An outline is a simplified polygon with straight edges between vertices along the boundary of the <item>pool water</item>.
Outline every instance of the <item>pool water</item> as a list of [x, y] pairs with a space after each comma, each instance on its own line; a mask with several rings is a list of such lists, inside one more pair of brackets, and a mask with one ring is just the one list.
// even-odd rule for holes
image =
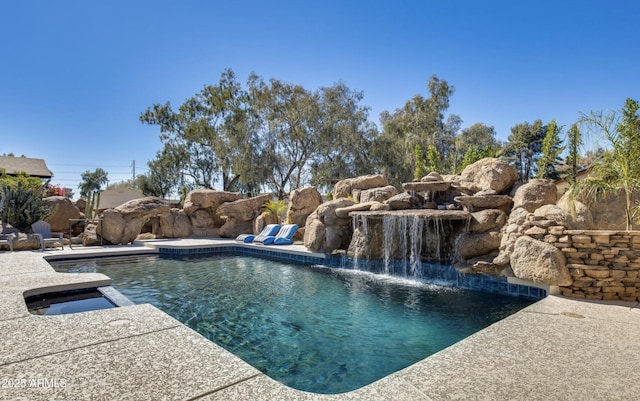
[[90, 288], [88, 289], [74, 290], [42, 294], [26, 297], [25, 302], [30, 313], [37, 315], [51, 316], [52, 315], [69, 314], [111, 308], [117, 307], [96, 288]]
[[151, 303], [207, 338], [228, 350], [271, 377], [293, 388], [318, 393], [341, 393], [359, 388], [419, 361], [451, 345], [532, 303], [530, 300], [465, 290], [344, 269], [289, 264], [245, 256], [176, 257], [151, 256], [125, 260], [99, 259], [76, 261], [52, 262], [56, 270], [67, 272], [101, 272], [111, 277], [115, 288], [136, 303]]

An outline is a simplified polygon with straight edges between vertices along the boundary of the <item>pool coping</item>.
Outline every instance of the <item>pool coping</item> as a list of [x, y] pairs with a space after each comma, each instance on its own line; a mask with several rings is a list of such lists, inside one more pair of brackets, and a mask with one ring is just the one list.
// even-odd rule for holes
[[[110, 284], [108, 277], [97, 274], [56, 274], [44, 258], [71, 256], [84, 257], [146, 253], [156, 253], [159, 246], [192, 247], [229, 246], [233, 241], [214, 239], [188, 239], [176, 241], [146, 241], [119, 247], [96, 247], [61, 251], [0, 253], [0, 331], [6, 339], [0, 346], [0, 387], [0, 399], [111, 399], [272, 400], [363, 400], [392, 399], [415, 400], [468, 399], [506, 400], [517, 399], [602, 399], [635, 398], [640, 389], [640, 309], [637, 303], [614, 303], [588, 302], [550, 296], [426, 359], [360, 389], [339, 395], [319, 395], [295, 390], [271, 379], [151, 305], [137, 305], [78, 314], [43, 317], [30, 315], [24, 306], [23, 293], [52, 286], [61, 289], [97, 283]], [[279, 247], [276, 251], [310, 255], [302, 246]], [[5, 386], [11, 378], [19, 385], [11, 388]], [[241, 246], [260, 247], [266, 246], [236, 244]]]

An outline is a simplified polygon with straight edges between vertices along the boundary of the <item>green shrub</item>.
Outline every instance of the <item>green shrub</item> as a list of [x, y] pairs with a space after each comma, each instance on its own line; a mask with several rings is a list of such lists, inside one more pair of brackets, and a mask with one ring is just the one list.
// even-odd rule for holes
[[43, 195], [45, 191], [45, 186], [41, 183], [38, 188], [27, 186], [23, 181], [18, 181], [14, 187], [6, 184], [2, 186], [2, 208], [0, 211], [0, 219], [3, 225], [9, 224], [16, 229], [22, 231], [26, 231], [35, 222], [46, 218], [50, 212], [43, 202]]
[[269, 200], [263, 205], [264, 211], [268, 214], [276, 217], [279, 223], [285, 220], [285, 215], [287, 211], [287, 206], [284, 200], [279, 200], [275, 201], [273, 200]]

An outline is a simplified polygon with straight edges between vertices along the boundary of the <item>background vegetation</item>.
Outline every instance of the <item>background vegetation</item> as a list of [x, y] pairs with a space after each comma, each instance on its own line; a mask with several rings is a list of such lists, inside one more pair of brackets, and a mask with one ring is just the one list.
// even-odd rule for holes
[[[450, 99], [456, 89], [445, 80], [432, 75], [427, 81], [427, 95], [416, 95], [394, 111], [382, 112], [378, 126], [369, 120], [369, 108], [362, 104], [363, 94], [340, 83], [314, 90], [273, 78], [268, 80], [252, 73], [242, 85], [231, 69], [223, 71], [217, 84], [207, 86], [176, 108], [169, 103], [154, 104], [140, 115], [141, 123], [158, 126], [163, 147], [148, 164], [149, 172], [131, 183], [146, 194], [164, 197], [180, 194], [197, 187], [239, 191], [249, 195], [265, 191], [273, 192], [282, 198], [292, 189], [313, 184], [328, 192], [337, 180], [364, 174], [384, 174], [393, 186], [416, 179], [434, 171], [444, 174], [457, 174], [470, 164], [484, 157], [503, 157], [518, 167], [523, 182], [535, 177], [555, 179], [567, 176], [570, 181], [581, 170], [606, 156], [603, 149], [581, 156], [581, 126], [590, 123], [585, 118], [575, 123], [568, 132], [555, 120], [546, 123], [541, 120], [514, 124], [505, 144], [498, 141], [493, 127], [480, 121], [462, 129], [462, 118], [448, 112]], [[566, 140], [568, 148], [564, 159]]]

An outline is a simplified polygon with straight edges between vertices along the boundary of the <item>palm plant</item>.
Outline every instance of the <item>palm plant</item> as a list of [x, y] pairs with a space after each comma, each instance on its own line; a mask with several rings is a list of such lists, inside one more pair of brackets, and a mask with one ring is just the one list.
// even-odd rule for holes
[[285, 215], [287, 211], [287, 206], [284, 200], [269, 200], [263, 206], [264, 210], [267, 214], [277, 217], [278, 224], [285, 220]]
[[634, 193], [640, 191], [640, 117], [638, 113], [639, 105], [637, 101], [631, 99], [627, 99], [620, 118], [617, 112], [612, 112], [606, 115], [601, 112], [591, 112], [589, 116], [584, 115], [581, 120], [588, 128], [602, 133], [607, 141], [611, 143], [611, 149], [605, 153], [603, 159], [593, 167], [591, 176], [581, 182], [576, 183], [571, 187], [572, 196], [581, 198], [590, 203], [607, 194], [623, 192], [625, 197], [626, 230], [630, 230], [634, 221], [639, 216], [640, 208], [634, 205], [633, 198]]

